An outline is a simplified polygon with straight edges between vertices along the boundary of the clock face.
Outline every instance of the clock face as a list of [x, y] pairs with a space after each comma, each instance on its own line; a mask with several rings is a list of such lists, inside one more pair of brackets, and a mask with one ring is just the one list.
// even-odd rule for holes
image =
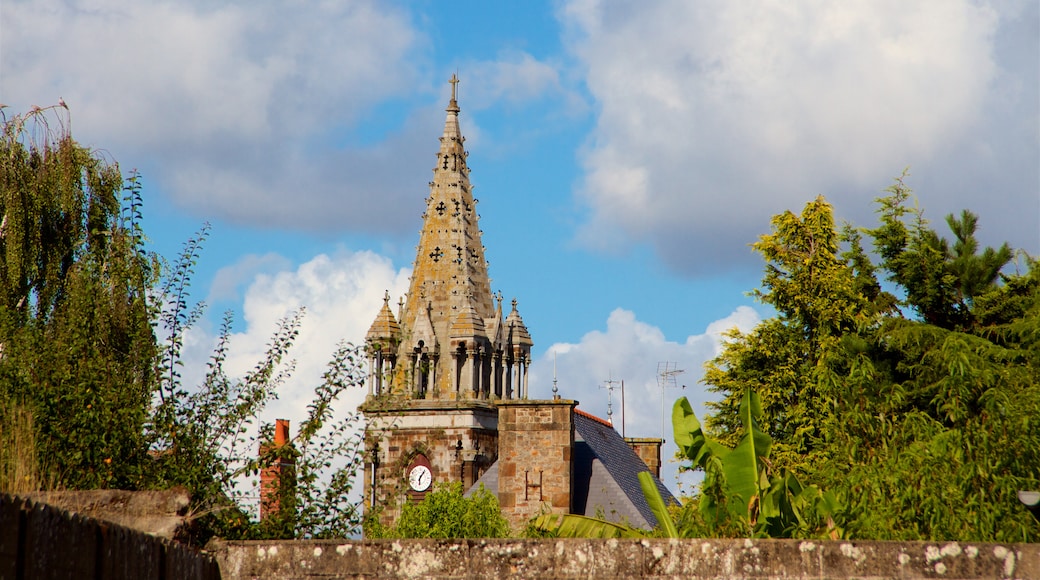
[[429, 489], [432, 482], [432, 474], [429, 468], [424, 465], [418, 465], [413, 467], [409, 473], [409, 483], [412, 490], [419, 492], [423, 492]]

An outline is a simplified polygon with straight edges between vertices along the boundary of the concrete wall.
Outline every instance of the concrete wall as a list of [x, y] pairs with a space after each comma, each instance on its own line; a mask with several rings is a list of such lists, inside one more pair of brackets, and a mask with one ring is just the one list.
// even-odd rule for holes
[[7, 495], [0, 495], [0, 579], [56, 579], [60, 578], [96, 580], [134, 579], [145, 580], [185, 579], [214, 580], [221, 577], [215, 561], [208, 555], [172, 541], [108, 522], [92, 518], [53, 506]]
[[567, 579], [587, 578], [788, 579], [849, 578], [948, 578], [952, 579], [999, 578], [1040, 579], [1040, 544], [983, 544], [963, 542], [823, 542], [788, 540], [598, 540], [562, 539], [556, 540], [426, 540], [246, 542], [217, 542], [209, 547], [219, 562], [223, 580], [266, 578], [282, 580], [357, 578], [544, 578]]

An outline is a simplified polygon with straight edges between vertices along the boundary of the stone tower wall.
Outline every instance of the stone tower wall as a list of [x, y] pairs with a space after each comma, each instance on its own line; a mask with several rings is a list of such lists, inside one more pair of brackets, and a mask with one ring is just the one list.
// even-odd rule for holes
[[528, 520], [547, 509], [555, 513], [567, 513], [571, 510], [572, 496], [574, 429], [573, 413], [577, 402], [572, 400], [511, 400], [497, 402], [499, 413], [499, 450], [498, 497], [503, 514], [515, 529], [523, 527]]
[[367, 510], [374, 504], [383, 508], [380, 519], [383, 524], [390, 525], [396, 520], [403, 502], [420, 500], [425, 495], [410, 492], [407, 481], [407, 469], [415, 455], [421, 453], [429, 461], [433, 479], [432, 489], [450, 482], [460, 482], [465, 490], [469, 488], [497, 458], [498, 446], [497, 426], [498, 413], [491, 405], [454, 406], [442, 400], [408, 401], [402, 408], [364, 409], [369, 425], [366, 431], [366, 458], [364, 470], [364, 503]]

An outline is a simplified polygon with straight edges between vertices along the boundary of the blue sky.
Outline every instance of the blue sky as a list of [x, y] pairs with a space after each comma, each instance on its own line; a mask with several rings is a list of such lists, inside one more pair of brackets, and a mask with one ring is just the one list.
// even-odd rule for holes
[[190, 337], [189, 356], [201, 368], [222, 310], [233, 309], [237, 318], [230, 365], [244, 373], [256, 359], [278, 318], [303, 305], [308, 311], [295, 355], [296, 373], [269, 414], [297, 419], [337, 340], [361, 341], [388, 288], [396, 298], [405, 290], [449, 91], [448, 78], [458, 72], [462, 123], [494, 288], [516, 299], [536, 344], [531, 396], [550, 396], [554, 355], [561, 391], [591, 413], [607, 414], [607, 379], [626, 380], [627, 434], [656, 436], [662, 429], [658, 364], [671, 361], [685, 371], [665, 397], [709, 398], [698, 382], [702, 362], [716, 353], [727, 327], [749, 328], [766, 312], [745, 295], [759, 282], [763, 265], [747, 246], [768, 229], [770, 216], [825, 194], [840, 218], [871, 225], [873, 200], [907, 166], [920, 204], [934, 222], [965, 207], [980, 214], [980, 238], [1040, 254], [1040, 8], [1036, 1], [792, 2], [559, 0], [539, 2], [204, 2], [7, 0], [0, 5], [0, 100], [16, 113], [66, 100], [76, 139], [143, 173], [147, 229], [155, 250], [171, 258], [204, 221], [213, 225], [193, 288], [211, 314]]

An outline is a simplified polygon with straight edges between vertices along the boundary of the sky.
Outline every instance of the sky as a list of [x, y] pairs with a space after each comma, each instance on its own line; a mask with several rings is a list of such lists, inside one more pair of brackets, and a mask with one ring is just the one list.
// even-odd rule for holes
[[[187, 337], [185, 381], [199, 379], [225, 310], [235, 315], [228, 368], [244, 374], [256, 363], [279, 320], [301, 306], [307, 310], [293, 354], [296, 370], [264, 417], [299, 419], [338, 342], [361, 343], [388, 290], [397, 299], [407, 287], [453, 73], [458, 74], [462, 126], [493, 287], [517, 302], [534, 341], [531, 398], [551, 398], [554, 373], [560, 394], [603, 418], [610, 408], [621, 431], [620, 385], [625, 384], [624, 433], [672, 438], [665, 416], [677, 396], [688, 396], [700, 416], [712, 394], [699, 382], [704, 362], [719, 353], [727, 328], [750, 329], [770, 312], [747, 295], [760, 281], [764, 265], [748, 246], [769, 230], [770, 217], [824, 195], [840, 220], [872, 226], [875, 199], [904, 171], [926, 216], [943, 232], [943, 216], [967, 208], [978, 214], [983, 244], [1008, 243], [1036, 257], [1040, 252], [1040, 4], [1037, 0], [703, 1], [531, 0], [522, 3], [413, 1], [289, 2], [1, 0], [0, 5], [0, 100], [8, 117], [65, 100], [69, 113], [57, 110], [80, 142], [141, 175], [150, 248], [172, 260], [204, 223], [212, 227], [192, 284], [193, 298], [207, 305], [206, 315]], [[663, 480], [674, 491], [691, 483], [667, 460]], [[353, 391], [342, 403], [341, 413], [354, 408], [362, 394]]]

